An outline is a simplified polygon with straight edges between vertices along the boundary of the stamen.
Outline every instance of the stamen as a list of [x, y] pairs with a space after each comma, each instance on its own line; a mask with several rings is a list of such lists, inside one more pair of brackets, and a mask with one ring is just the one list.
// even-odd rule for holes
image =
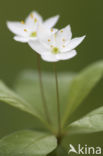
[[63, 31], [64, 30], [61, 30], [61, 34]]
[[49, 47], [53, 48], [55, 46], [52, 45]]
[[25, 32], [27, 32], [27, 29], [24, 29]]
[[65, 48], [65, 45], [63, 45], [63, 48]]
[[48, 43], [49, 42], [52, 40], [48, 39]]
[[56, 34], [54, 34], [55, 40], [56, 38]]
[[25, 23], [22, 19], [21, 24], [25, 24]]
[[30, 16], [32, 19], [34, 17], [32, 12]]
[[51, 32], [53, 32], [53, 28], [51, 28]]
[[66, 41], [64, 37], [62, 40], [64, 43]]

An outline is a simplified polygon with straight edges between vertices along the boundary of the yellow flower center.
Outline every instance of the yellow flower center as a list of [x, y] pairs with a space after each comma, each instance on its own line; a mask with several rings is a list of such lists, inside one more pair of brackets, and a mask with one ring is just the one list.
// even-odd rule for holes
[[59, 53], [59, 49], [56, 47], [55, 46], [52, 50], [53, 55], [54, 54], [58, 54]]
[[35, 17], [34, 22], [37, 23], [37, 18], [36, 19]]
[[37, 32], [35, 31], [36, 32], [32, 32], [30, 36], [32, 37], [36, 37], [37, 36]]

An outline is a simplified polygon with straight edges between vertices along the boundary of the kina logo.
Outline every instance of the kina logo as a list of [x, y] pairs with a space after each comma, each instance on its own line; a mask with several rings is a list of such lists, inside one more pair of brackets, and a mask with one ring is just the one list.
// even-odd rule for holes
[[83, 154], [92, 155], [101, 155], [102, 154], [102, 150], [101, 147], [97, 146], [99, 147], [90, 147], [86, 145], [82, 146], [79, 144], [78, 144], [76, 148], [71, 144], [70, 143], [69, 148], [68, 154], [73, 153], [77, 154], [78, 155], [83, 155], [81, 154], [85, 155]]

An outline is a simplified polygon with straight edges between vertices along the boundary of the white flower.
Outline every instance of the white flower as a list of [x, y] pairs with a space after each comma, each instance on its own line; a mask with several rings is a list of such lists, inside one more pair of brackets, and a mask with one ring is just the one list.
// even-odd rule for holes
[[[45, 21], [43, 21], [42, 17], [36, 12], [35, 11], [33, 12], [27, 17], [25, 21], [17, 22], [7, 22], [7, 25], [11, 32], [12, 31], [16, 36], [13, 38], [17, 41], [24, 42], [28, 42], [30, 40], [36, 40], [38, 35], [38, 30], [39, 32], [38, 28], [39, 24], [42, 25], [43, 25], [43, 27], [49, 31], [50, 30], [52, 30], [52, 28], [57, 22], [59, 18], [59, 16], [58, 15], [50, 18]], [[52, 34], [52, 31], [51, 32]]]
[[70, 25], [69, 25], [64, 28], [58, 31], [54, 34], [50, 36], [47, 38], [45, 38], [40, 41], [38, 41], [38, 40], [34, 42], [35, 41], [30, 41], [29, 44], [31, 48], [41, 55], [42, 59], [49, 62], [54, 62], [62, 60], [66, 60], [71, 58], [75, 56], [77, 54], [76, 50], [73, 50], [84, 40], [85, 36], [77, 38], [72, 39], [72, 34], [71, 30]]

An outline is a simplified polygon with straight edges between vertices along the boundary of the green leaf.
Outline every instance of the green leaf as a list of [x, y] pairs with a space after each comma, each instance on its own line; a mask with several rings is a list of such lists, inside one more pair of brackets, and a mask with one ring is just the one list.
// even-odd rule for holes
[[19, 96], [14, 92], [7, 87], [1, 80], [0, 83], [0, 101], [4, 102], [14, 107], [18, 108], [23, 111], [27, 112], [33, 115], [34, 116], [38, 117], [41, 121], [43, 121], [41, 117], [40, 119], [40, 115], [34, 110], [36, 109], [32, 107], [29, 102], [27, 102], [22, 98], [20, 97], [22, 96]]
[[70, 116], [77, 108], [82, 102], [83, 104], [83, 101], [88, 95], [91, 91], [101, 79], [103, 76], [103, 61], [98, 61], [100, 62], [95, 63], [92, 65], [88, 67], [78, 74], [73, 80], [71, 84], [69, 93], [68, 102], [67, 106], [65, 110], [65, 115], [63, 119], [63, 126], [66, 123]]
[[[39, 81], [38, 74], [36, 71], [32, 71], [26, 71], [23, 73], [18, 77], [14, 87], [17, 93], [27, 100], [30, 104], [33, 109], [35, 109], [38, 114], [40, 114], [43, 119], [46, 120], [45, 114], [44, 113], [42, 101], [41, 97]], [[55, 78], [54, 74], [50, 73], [44, 73], [43, 71], [42, 76], [43, 78], [44, 92], [46, 99], [47, 105], [49, 112], [50, 117], [52, 121], [50, 122], [53, 122], [49, 125], [52, 125], [54, 129], [55, 132], [57, 129], [58, 124], [57, 123], [57, 110], [56, 95]], [[62, 118], [64, 113], [64, 109], [67, 103], [68, 98], [69, 86], [71, 81], [74, 76], [74, 74], [72, 73], [60, 73], [58, 74], [59, 88], [60, 99], [61, 111], [61, 118]]]
[[53, 151], [57, 146], [57, 141], [55, 137], [49, 134], [28, 130], [21, 131], [17, 132], [16, 132], [10, 135], [5, 137], [0, 140], [0, 156], [44, 156]]
[[69, 136], [70, 134], [81, 133], [79, 134], [84, 133], [91, 133], [96, 132], [103, 131], [103, 107], [100, 107], [100, 108], [93, 111], [84, 117], [79, 120], [74, 122], [70, 125], [68, 127], [68, 132]]

